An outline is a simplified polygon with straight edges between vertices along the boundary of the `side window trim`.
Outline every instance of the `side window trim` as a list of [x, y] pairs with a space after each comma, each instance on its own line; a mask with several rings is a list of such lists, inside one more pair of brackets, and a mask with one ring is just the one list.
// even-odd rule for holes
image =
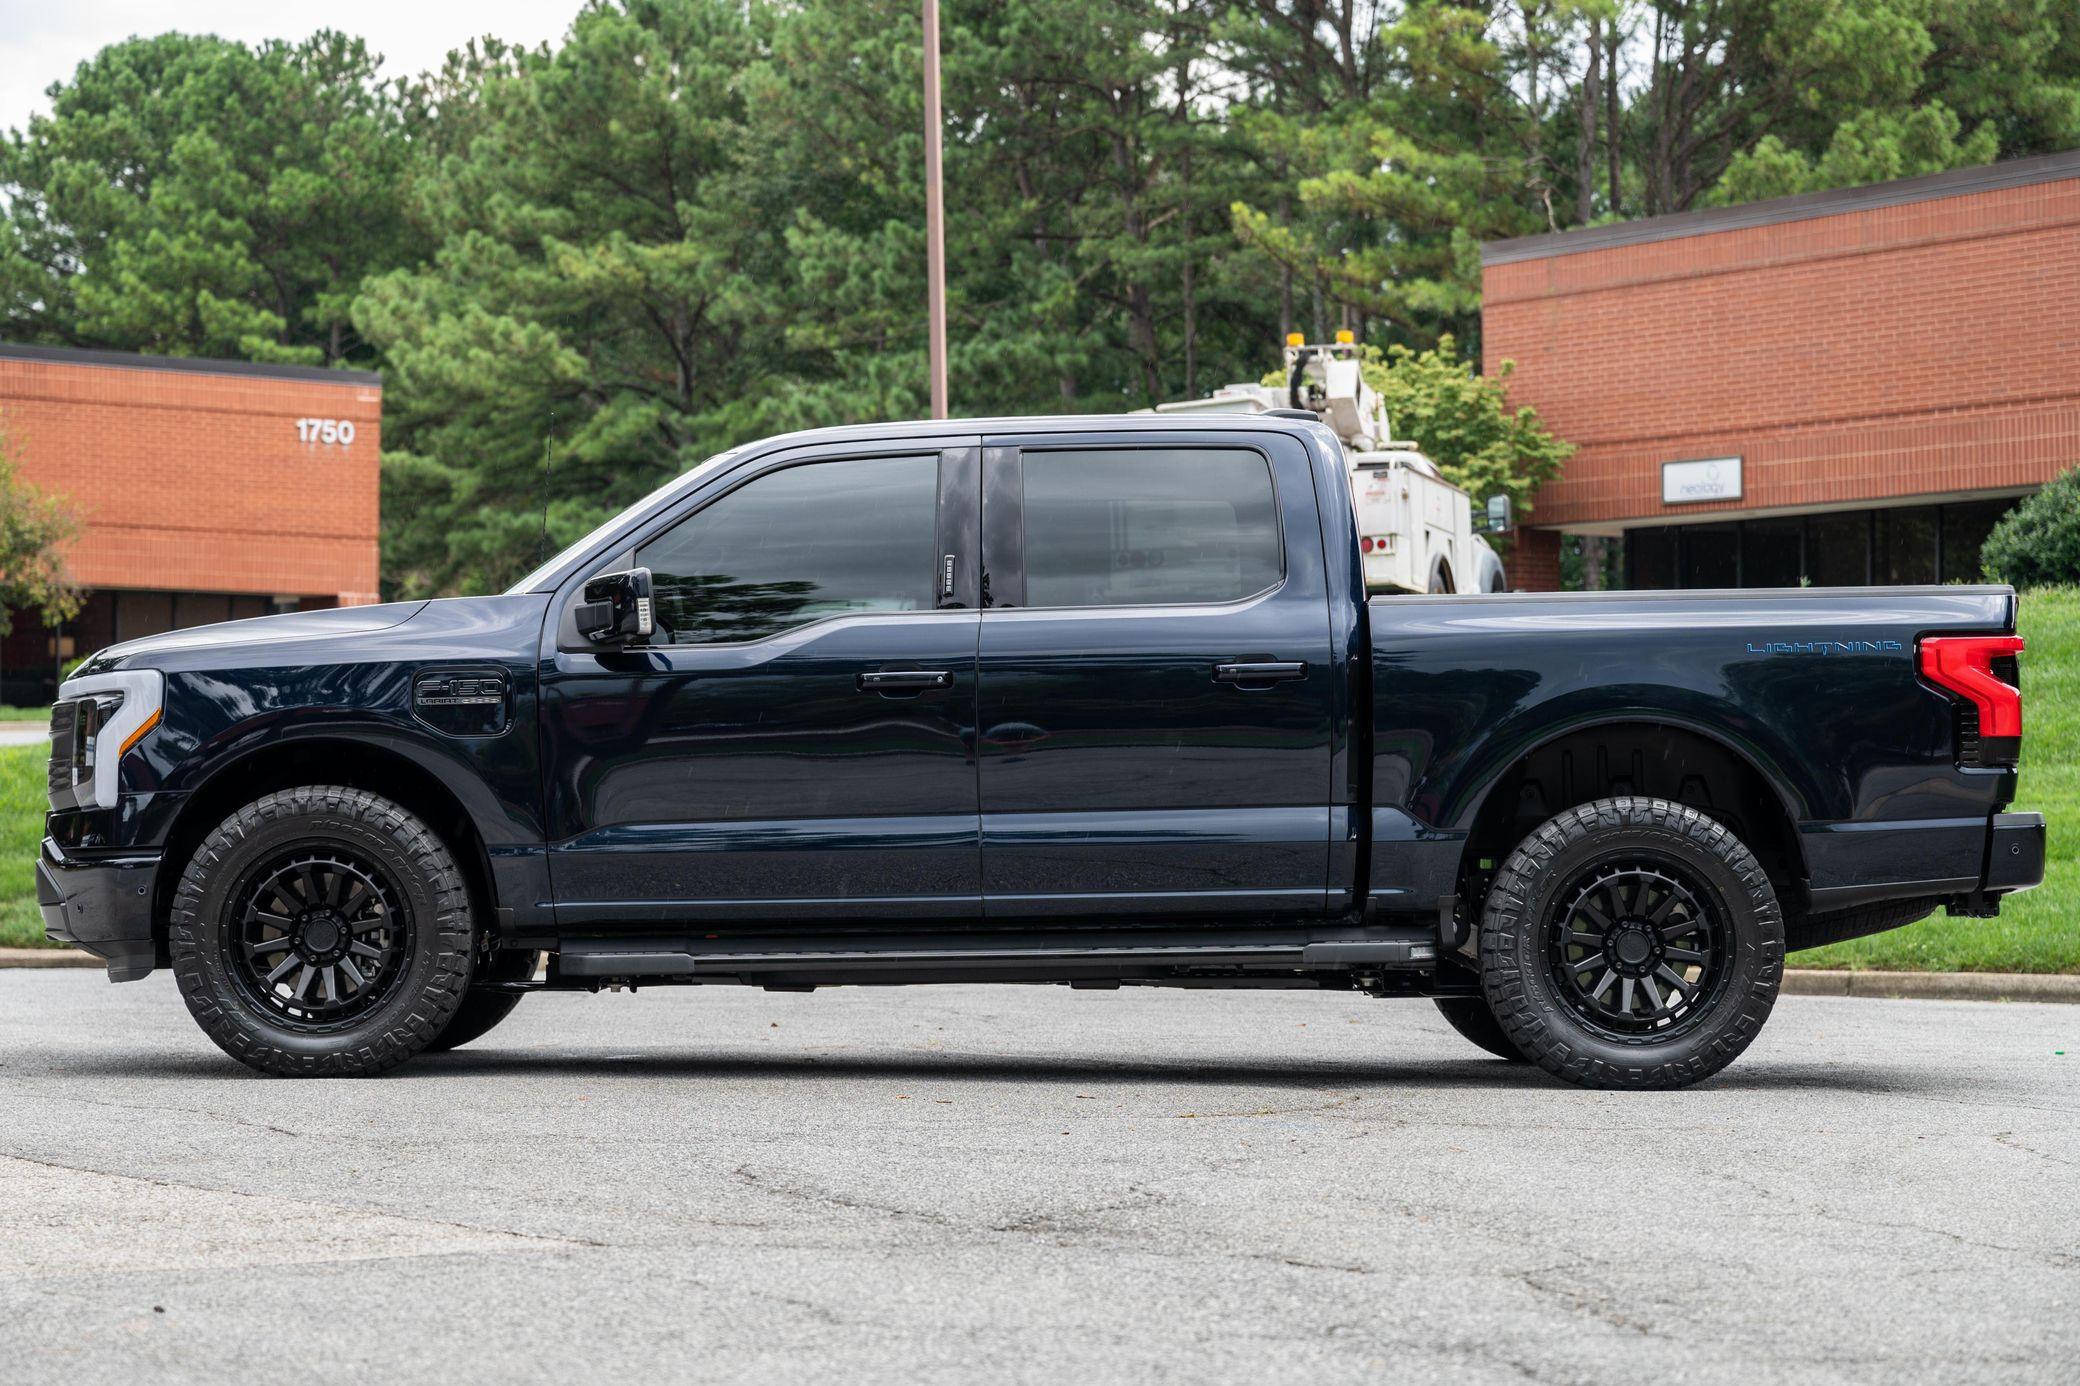
[[[611, 550], [575, 567], [554, 594], [553, 618], [545, 627], [544, 648], [564, 654], [598, 654], [601, 650], [577, 634], [573, 613], [585, 583], [595, 576], [634, 566], [638, 552], [682, 523], [767, 475], [805, 465], [904, 457], [937, 456], [939, 471], [934, 530], [940, 563], [949, 551], [956, 556], [956, 581], [963, 570], [969, 575], [968, 608], [979, 605], [979, 485], [976, 478], [979, 437], [878, 438], [868, 443], [829, 444], [770, 453], [745, 460], [695, 493], [673, 497], [670, 503], [636, 521]], [[813, 626], [862, 614], [835, 612], [750, 640], [698, 644], [629, 646], [653, 654], [701, 649], [742, 648], [789, 636]], [[882, 616], [936, 615], [942, 609], [934, 599], [918, 611], [873, 613]], [[949, 502], [959, 508], [965, 489], [967, 522], [949, 522]], [[919, 588], [928, 598], [939, 589], [935, 584]], [[932, 583], [931, 575], [921, 575], [922, 582]]]
[[[1287, 548], [1285, 503], [1275, 458], [1256, 442], [1228, 437], [1151, 440], [1131, 438], [1067, 437], [1038, 444], [988, 445], [983, 448], [981, 560], [985, 578], [984, 609], [1017, 608], [1050, 611], [1118, 611], [1243, 606], [1278, 591], [1290, 579], [1292, 568]], [[1043, 606], [1028, 605], [1024, 465], [1027, 453], [1126, 451], [1134, 450], [1252, 452], [1263, 462], [1271, 492], [1271, 510], [1277, 554], [1277, 577], [1263, 588], [1235, 598], [1215, 601], [1145, 601], [1115, 605]]]

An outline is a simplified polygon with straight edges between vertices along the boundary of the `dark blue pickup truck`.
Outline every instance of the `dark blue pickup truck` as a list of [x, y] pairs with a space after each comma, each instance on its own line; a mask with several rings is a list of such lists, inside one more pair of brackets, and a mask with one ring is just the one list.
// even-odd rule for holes
[[272, 1074], [365, 1074], [482, 1036], [530, 992], [729, 982], [797, 992], [832, 985], [999, 981], [1080, 986], [1297, 987], [1431, 998], [1474, 1044], [1588, 1086], [1666, 1088], [1711, 1075], [1748, 1045], [1772, 1008], [1786, 952], [1909, 923], [1940, 907], [1978, 917], [2042, 877], [2043, 819], [2014, 811], [2021, 719], [2014, 594], [1998, 587], [1366, 598], [1340, 444], [1305, 418], [1085, 418], [888, 425], [790, 435], [715, 457], [616, 518], [502, 595], [290, 614], [172, 633], [101, 650], [65, 686], [56, 709], [39, 892], [50, 936], [100, 955], [117, 981], [169, 966], [201, 1027], [232, 1056]]

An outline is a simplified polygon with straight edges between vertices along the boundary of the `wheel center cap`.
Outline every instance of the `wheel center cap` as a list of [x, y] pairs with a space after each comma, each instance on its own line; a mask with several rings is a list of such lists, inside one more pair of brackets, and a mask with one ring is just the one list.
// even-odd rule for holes
[[1628, 967], [1637, 968], [1646, 963], [1652, 954], [1652, 944], [1644, 930], [1635, 925], [1628, 925], [1619, 931], [1612, 943], [1612, 954], [1618, 962]]
[[327, 914], [314, 917], [306, 922], [301, 933], [301, 943], [307, 953], [320, 955], [332, 952], [338, 947], [342, 936], [342, 925], [335, 916]]

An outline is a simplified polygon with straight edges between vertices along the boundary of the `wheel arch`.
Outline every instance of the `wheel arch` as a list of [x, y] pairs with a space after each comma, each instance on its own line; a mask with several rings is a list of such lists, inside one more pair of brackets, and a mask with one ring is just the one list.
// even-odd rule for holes
[[437, 776], [398, 751], [362, 740], [325, 736], [311, 736], [273, 742], [222, 763], [189, 793], [169, 828], [154, 883], [151, 915], [155, 945], [164, 958], [173, 896], [189, 861], [207, 835], [239, 808], [271, 792], [299, 785], [341, 785], [377, 794], [407, 809], [429, 826], [449, 847], [462, 871], [480, 927], [497, 906], [498, 897], [485, 839], [459, 797]]
[[1798, 829], [1801, 814], [1781, 777], [1771, 773], [1759, 757], [1718, 730], [1676, 717], [1621, 715], [1554, 728], [1489, 776], [1462, 821], [1467, 831], [1458, 876], [1462, 893], [1480, 884], [1481, 861], [1500, 859], [1542, 821], [1569, 808], [1624, 792], [1684, 804], [1721, 821], [1758, 855], [1779, 894], [1789, 900], [1803, 895], [1808, 872]]

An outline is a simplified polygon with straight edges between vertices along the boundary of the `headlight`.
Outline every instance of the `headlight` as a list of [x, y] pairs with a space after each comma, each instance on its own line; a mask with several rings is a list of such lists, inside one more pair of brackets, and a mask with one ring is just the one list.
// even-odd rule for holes
[[53, 712], [49, 785], [51, 805], [58, 809], [113, 806], [119, 793], [118, 766], [120, 759], [158, 724], [162, 712], [163, 676], [156, 670], [127, 670], [75, 679], [64, 684]]

